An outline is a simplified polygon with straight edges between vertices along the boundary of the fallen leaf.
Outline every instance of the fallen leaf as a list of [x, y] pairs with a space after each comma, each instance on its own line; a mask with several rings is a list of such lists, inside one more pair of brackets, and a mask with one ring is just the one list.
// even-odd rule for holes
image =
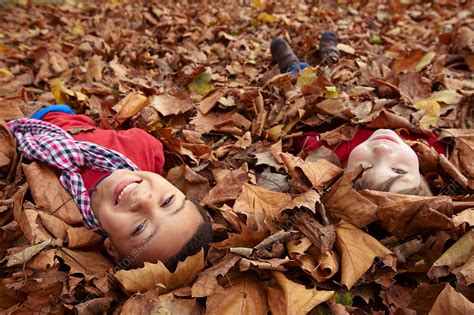
[[204, 72], [194, 78], [192, 82], [188, 85], [188, 88], [192, 91], [202, 96], [206, 96], [213, 88], [213, 86], [211, 82], [211, 74], [208, 72]]
[[344, 174], [336, 183], [332, 185], [331, 190], [323, 196], [322, 201], [325, 206], [327, 214], [335, 218], [344, 220], [358, 227], [363, 227], [376, 220], [377, 206], [352, 188], [352, 182], [357, 176], [357, 172]]
[[149, 102], [146, 96], [136, 91], [130, 93], [118, 103], [111, 108], [118, 113], [114, 116], [115, 121], [119, 124], [123, 123], [124, 121], [138, 113], [141, 110], [148, 105]]
[[52, 244], [52, 239], [48, 239], [50, 240], [43, 241], [35, 245], [33, 245], [17, 253], [12, 254], [5, 257], [4, 262], [6, 259], [6, 265], [7, 267], [11, 267], [17, 265], [24, 265], [28, 262], [36, 255], [42, 250]]
[[283, 193], [276, 192], [260, 187], [248, 184], [244, 184], [242, 187], [242, 192], [236, 200], [233, 208], [235, 212], [254, 215], [263, 215], [269, 220], [266, 220], [267, 224], [271, 225], [271, 221], [274, 220], [278, 221], [281, 217], [281, 211], [290, 204], [291, 204], [292, 200], [291, 196]]
[[455, 268], [463, 264], [471, 258], [474, 254], [474, 231], [469, 231], [462, 237], [453, 245], [440, 257], [436, 260], [428, 272], [429, 277], [434, 280], [447, 275]]
[[376, 257], [384, 258], [386, 256], [392, 254], [389, 250], [373, 237], [350, 224], [346, 223], [341, 223], [336, 226], [336, 233], [337, 237], [336, 242], [336, 246], [341, 256], [341, 283], [346, 285], [349, 290], [357, 281], [372, 265]]
[[271, 286], [267, 289], [269, 307], [272, 314], [305, 314], [310, 312], [315, 307], [320, 304], [329, 300], [334, 295], [334, 291], [319, 291], [314, 288], [306, 288], [304, 285], [298, 284], [286, 278], [284, 274], [280, 272], [273, 271], [272, 275], [275, 281], [275, 285]]
[[441, 112], [441, 108], [438, 102], [434, 100], [420, 100], [414, 104], [415, 109], [423, 110], [423, 115], [419, 122], [420, 126], [424, 129], [429, 129], [432, 127], [436, 127]]
[[425, 67], [429, 65], [436, 55], [436, 53], [434, 52], [427, 52], [415, 67], [415, 71], [419, 72], [420, 71], [424, 69]]
[[332, 249], [334, 244], [336, 240], [336, 228], [332, 225], [324, 226], [317, 221], [313, 216], [307, 213], [296, 217], [295, 224], [295, 228], [299, 230], [304, 235], [308, 238], [316, 249], [315, 254], [316, 252], [315, 258], [318, 264], [322, 260], [323, 256], [328, 250]]
[[193, 104], [190, 100], [178, 98], [174, 96], [166, 94], [162, 94], [158, 95], [153, 95], [148, 98], [149, 104], [154, 108], [161, 114], [164, 116], [177, 115], [181, 113], [185, 113], [193, 108]]
[[91, 230], [84, 227], [72, 227], [67, 229], [67, 233], [68, 247], [72, 249], [91, 246], [99, 243], [103, 241], [103, 237], [97, 233]]
[[65, 222], [65, 223], [70, 225], [82, 222], [82, 217], [74, 200], [61, 184], [58, 178], [51, 168], [48, 167], [40, 163], [34, 162], [30, 164], [22, 164], [23, 171], [30, 186], [32, 196], [36, 204], [47, 212], [56, 216]]
[[241, 257], [232, 254], [228, 254], [217, 264], [201, 272], [192, 287], [192, 297], [201, 297], [210, 296], [214, 294], [218, 291], [218, 287], [217, 276], [225, 276], [229, 270], [237, 264]]
[[248, 170], [245, 165], [240, 168], [229, 173], [215, 186], [210, 190], [208, 195], [202, 202], [206, 204], [214, 205], [222, 203], [229, 200], [235, 200], [236, 198], [242, 190], [242, 186], [249, 181]]
[[460, 293], [453, 289], [449, 282], [444, 289], [443, 289], [434, 303], [429, 313], [430, 314], [440, 314], [461, 315], [465, 315], [474, 313], [474, 303], [471, 302], [465, 297]]
[[204, 253], [202, 250], [193, 256], [189, 256], [184, 262], [179, 262], [176, 269], [172, 274], [160, 260], [155, 264], [147, 262], [144, 263], [144, 267], [130, 270], [121, 270], [115, 273], [115, 276], [118, 280], [126, 292], [134, 293], [139, 292], [144, 292], [158, 285], [162, 294], [166, 292], [189, 284], [194, 280], [198, 273], [204, 269]]
[[98, 82], [102, 80], [102, 72], [104, 65], [102, 60], [102, 56], [94, 55], [89, 58], [88, 63], [86, 75], [86, 81], [87, 83], [91, 83], [95, 81]]
[[184, 299], [178, 298], [172, 293], [162, 295], [161, 288], [156, 288], [141, 294], [135, 295], [129, 298], [122, 307], [120, 314], [131, 314], [135, 313], [139, 310], [140, 313], [153, 314], [182, 314], [197, 315], [202, 314], [200, 305], [197, 303], [196, 299]]
[[66, 248], [62, 248], [57, 252], [57, 256], [61, 257], [64, 261], [66, 265], [70, 266], [69, 274], [80, 274], [84, 275], [85, 280], [88, 281], [95, 278], [99, 278], [105, 275], [108, 269], [112, 267], [111, 262], [98, 252], [94, 252], [90, 251], [88, 252], [75, 250], [75, 251]]
[[467, 209], [454, 216], [453, 215], [452, 221], [455, 226], [458, 226], [465, 222], [469, 224], [470, 227], [474, 226], [474, 210], [472, 207], [471, 209]]
[[206, 307], [206, 314], [245, 314], [266, 315], [268, 312], [268, 307], [266, 294], [262, 285], [255, 276], [248, 273], [246, 273], [239, 279], [226, 288], [221, 288], [213, 295], [207, 298]]

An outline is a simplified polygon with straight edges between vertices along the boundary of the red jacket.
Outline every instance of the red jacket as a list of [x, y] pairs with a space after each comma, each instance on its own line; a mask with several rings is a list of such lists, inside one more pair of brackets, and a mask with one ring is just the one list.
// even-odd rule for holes
[[[71, 133], [74, 139], [78, 141], [86, 141], [94, 143], [122, 153], [132, 161], [143, 171], [148, 171], [161, 174], [164, 163], [164, 150], [161, 142], [142, 129], [134, 128], [126, 130], [105, 130], [97, 127], [92, 119], [85, 115], [65, 113], [52, 111], [46, 114], [39, 119], [52, 123]], [[102, 179], [111, 173], [108, 171], [98, 171], [83, 167], [80, 172], [87, 189], [91, 189]]]

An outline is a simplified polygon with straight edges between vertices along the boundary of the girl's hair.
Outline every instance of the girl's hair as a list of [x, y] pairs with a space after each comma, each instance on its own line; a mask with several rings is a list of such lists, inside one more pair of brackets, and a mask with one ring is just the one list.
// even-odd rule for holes
[[[373, 177], [369, 176], [364, 176], [360, 179], [355, 182], [353, 188], [357, 190], [368, 189], [379, 191], [383, 191], [388, 192], [390, 189], [393, 183], [403, 175], [393, 177], [386, 181], [376, 186], [373, 181]], [[421, 180], [419, 185], [396, 192], [402, 194], [410, 195], [429, 196], [433, 195], [427, 182], [425, 178], [421, 175]]]

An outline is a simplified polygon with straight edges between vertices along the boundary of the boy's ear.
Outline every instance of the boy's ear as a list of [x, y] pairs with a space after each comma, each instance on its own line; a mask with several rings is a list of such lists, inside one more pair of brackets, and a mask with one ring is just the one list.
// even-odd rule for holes
[[116, 248], [111, 241], [110, 238], [107, 237], [104, 241], [104, 245], [107, 251], [113, 258], [115, 262], [118, 262], [120, 260], [120, 256]]

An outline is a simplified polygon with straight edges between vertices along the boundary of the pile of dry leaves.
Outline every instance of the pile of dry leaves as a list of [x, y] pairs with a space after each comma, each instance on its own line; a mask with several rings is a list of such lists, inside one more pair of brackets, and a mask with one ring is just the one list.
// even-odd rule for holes
[[[215, 241], [207, 258], [201, 253], [185, 260], [172, 274], [160, 263], [130, 270], [119, 270], [103, 250], [102, 237], [82, 227], [78, 210], [60, 184], [55, 173], [43, 165], [20, 163], [13, 141], [2, 122], [0, 145], [0, 308], [9, 314], [53, 313], [174, 314], [304, 314], [425, 313], [474, 314], [474, 196], [474, 95], [474, 52], [473, 11], [468, 1], [384, 1], [384, 5], [373, 1], [250, 1], [172, 1], [167, 5], [145, 1], [140, 5], [133, 1], [67, 1], [61, 4], [12, 4], [0, 6], [0, 117], [5, 121], [26, 116], [46, 104], [65, 103], [95, 119], [100, 127], [119, 129], [134, 126], [148, 130], [165, 144], [167, 157], [166, 177], [183, 191], [206, 204], [214, 221]], [[323, 148], [302, 157], [294, 146], [307, 131], [318, 131], [331, 146], [351, 138], [359, 127], [404, 129], [426, 134], [432, 131], [454, 148], [449, 160], [421, 142], [410, 143], [420, 158], [422, 171], [433, 189], [434, 197], [411, 196], [351, 188], [356, 174], [344, 174], [333, 154]], [[314, 64], [295, 79], [272, 66], [268, 43], [278, 35], [291, 42], [298, 56], [313, 61], [320, 33], [332, 29], [338, 34], [341, 57], [337, 65]]]

